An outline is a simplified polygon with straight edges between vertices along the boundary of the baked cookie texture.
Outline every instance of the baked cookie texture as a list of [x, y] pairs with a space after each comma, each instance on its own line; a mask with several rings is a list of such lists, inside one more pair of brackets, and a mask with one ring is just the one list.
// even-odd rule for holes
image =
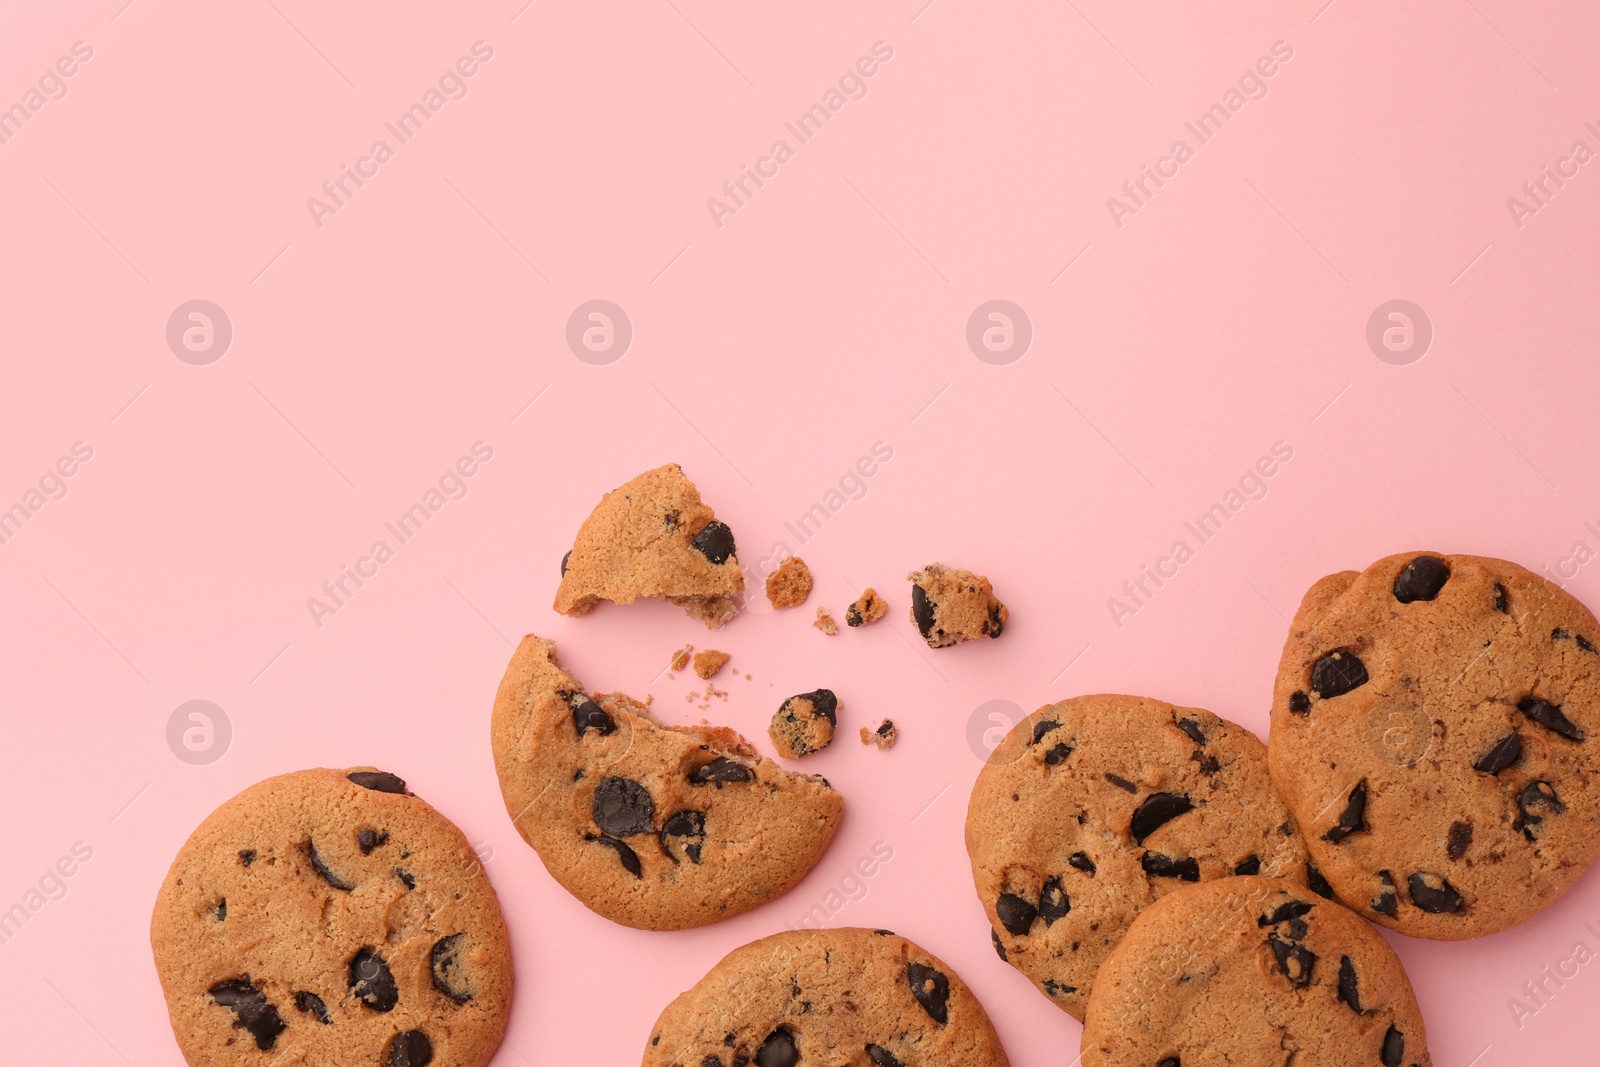
[[1264, 874], [1306, 884], [1307, 847], [1268, 775], [1265, 746], [1249, 731], [1206, 711], [1133, 696], [1097, 695], [1074, 698], [1042, 708], [1018, 723], [989, 757], [973, 788], [965, 830], [975, 887], [991, 925], [995, 949], [1063, 1010], [1081, 1021], [1099, 968], [1144, 908], [1189, 884], [1241, 874]]
[[553, 606], [561, 615], [586, 615], [600, 599], [625, 605], [643, 596], [668, 599], [714, 630], [727, 622], [738, 610], [737, 596], [746, 588], [731, 529], [716, 517], [677, 464], [670, 464], [642, 474], [605, 496], [582, 525], [572, 548], [562, 562], [562, 575]]
[[778, 753], [786, 758], [794, 759], [820, 750], [832, 743], [836, 732], [839, 703], [833, 691], [823, 688], [811, 692], [794, 695], [785, 700], [774, 715], [769, 725], [769, 737]]
[[514, 975], [507, 934], [496, 896], [475, 853], [458, 829], [388, 772], [358, 768], [305, 770], [268, 779], [241, 792], [207, 817], [179, 851], [159, 891], [151, 921], [152, 948], [178, 1046], [191, 1066], [294, 1064], [411, 1066], [487, 1064], [501, 1042], [509, 1009]]
[[1422, 1017], [1402, 965], [1378, 932], [1349, 910], [1290, 882], [1260, 877], [1237, 877], [1202, 883], [1168, 895], [1141, 913], [1105, 962], [1089, 1000], [1081, 1047], [1083, 1067], [1194, 1067], [1211, 1064], [1291, 1064], [1295, 1067], [1431, 1067]]
[[906, 576], [912, 583], [911, 619], [931, 648], [944, 648], [969, 640], [999, 637], [1009, 616], [1008, 609], [995, 597], [991, 583], [987, 578], [965, 570], [950, 568], [938, 561]]
[[712, 1064], [784, 1067], [813, 1064], [833, 1065], [1005, 1067], [1008, 1061], [987, 1015], [968, 987], [948, 966], [910, 941], [885, 930], [842, 929], [781, 932], [736, 949], [665, 1009], [652, 1030], [643, 1059], [643, 1067], [708, 1067]]
[[555, 879], [584, 905], [615, 922], [643, 929], [672, 930], [709, 924], [745, 912], [793, 887], [820, 859], [840, 820], [844, 800], [823, 778], [789, 773], [757, 752], [733, 730], [714, 726], [671, 726], [660, 723], [643, 705], [619, 693], [592, 696], [557, 663], [554, 642], [528, 634], [513, 655], [496, 697], [491, 724], [492, 750], [504, 800], [512, 821]]
[[1516, 925], [1545, 909], [1573, 884], [1600, 850], [1600, 627], [1589, 610], [1560, 588], [1511, 562], [1481, 557], [1413, 551], [1384, 558], [1361, 572], [1344, 572], [1321, 579], [1308, 591], [1295, 618], [1280, 662], [1272, 706], [1269, 760], [1278, 789], [1302, 822], [1314, 861], [1340, 899], [1369, 920], [1417, 937], [1451, 940], [1482, 936]]
[[807, 599], [813, 587], [813, 577], [806, 562], [798, 557], [790, 557], [782, 562], [775, 572], [765, 580], [765, 594], [774, 608], [784, 609], [800, 605]]

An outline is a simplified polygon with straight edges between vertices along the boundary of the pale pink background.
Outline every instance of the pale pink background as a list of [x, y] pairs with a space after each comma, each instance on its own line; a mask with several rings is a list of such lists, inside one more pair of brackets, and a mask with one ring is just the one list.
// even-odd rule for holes
[[[1600, 14], [1582, 0], [1183, 4], [905, 2], [770, 7], [684, 1], [416, 4], [106, 0], [8, 7], [0, 15], [0, 103], [10, 104], [79, 39], [95, 56], [0, 152], [5, 217], [0, 507], [17, 500], [79, 439], [95, 456], [0, 552], [5, 674], [0, 907], [10, 906], [80, 839], [95, 855], [0, 953], [0, 1045], [14, 1063], [178, 1064], [147, 946], [148, 911], [173, 852], [206, 812], [253, 781], [295, 768], [369, 763], [394, 770], [486, 847], [515, 942], [518, 988], [502, 1063], [636, 1063], [658, 1010], [733, 947], [798, 920], [880, 839], [895, 855], [831, 924], [889, 926], [943, 956], [979, 992], [1018, 1067], [1071, 1062], [1081, 1031], [996, 957], [967, 873], [960, 828], [978, 759], [966, 731], [986, 700], [1031, 708], [1074, 693], [1119, 689], [1207, 707], [1265, 733], [1272, 670], [1297, 597], [1318, 576], [1410, 548], [1486, 553], [1552, 569], [1600, 524], [1594, 432], [1600, 177], [1591, 163], [1519, 230], [1505, 202], [1600, 120]], [[893, 715], [903, 740], [887, 755], [847, 739], [807, 763], [846, 793], [847, 820], [819, 867], [788, 896], [735, 920], [691, 933], [637, 933], [594, 917], [551, 882], [504, 813], [487, 746], [488, 705], [514, 639], [530, 629], [553, 638], [588, 685], [653, 695], [664, 716], [687, 721], [689, 680], [654, 679], [675, 645], [721, 646], [754, 676], [708, 714], [757, 738], [780, 696], [825, 684], [842, 694], [848, 729]], [[867, 583], [894, 603], [888, 624], [827, 640], [799, 612], [742, 616], [716, 637], [661, 604], [564, 619], [549, 611], [560, 556], [599, 493], [660, 462], [681, 461], [755, 563], [879, 439], [895, 456], [804, 550], [835, 614]], [[1441, 945], [1393, 937], [1419, 991], [1438, 1065], [1587, 1061], [1600, 1034], [1593, 964], [1518, 1029], [1506, 1002], [1600, 923], [1600, 881], [1593, 874], [1538, 920], [1486, 941]], [[934, 557], [987, 572], [1013, 613], [1001, 642], [932, 653], [911, 641], [904, 573]], [[495, 458], [349, 605], [316, 629], [305, 602], [480, 438]], [[479, 39], [495, 50], [469, 86], [319, 231], [304, 204]], [[1280, 439], [1295, 457], [1139, 614], [1114, 627], [1105, 602]], [[704, 205], [879, 39], [895, 49], [867, 88], [719, 231]], [[1146, 208], [1116, 228], [1105, 203], [1281, 39], [1295, 55]], [[1031, 351], [1009, 367], [980, 362], [963, 340], [970, 311], [993, 297], [1020, 303], [1036, 330]], [[194, 297], [216, 301], [233, 320], [232, 350], [210, 367], [179, 362], [163, 339], [169, 313]], [[620, 363], [589, 366], [565, 346], [567, 315], [593, 297], [625, 307], [636, 337]], [[1427, 309], [1433, 348], [1410, 367], [1380, 363], [1363, 339], [1368, 314], [1393, 297]], [[235, 733], [223, 759], [192, 767], [167, 749], [167, 717], [191, 698], [217, 702]], [[1589, 566], [1570, 588], [1600, 604], [1600, 568]]]

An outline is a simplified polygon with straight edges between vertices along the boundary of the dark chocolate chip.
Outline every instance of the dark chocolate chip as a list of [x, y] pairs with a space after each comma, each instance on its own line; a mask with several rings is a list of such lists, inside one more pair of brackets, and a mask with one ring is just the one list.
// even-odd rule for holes
[[275, 1006], [269, 1003], [265, 995], [245, 978], [224, 981], [213, 986], [208, 991], [215, 1004], [232, 1009], [235, 1016], [234, 1027], [246, 1030], [252, 1035], [259, 1050], [271, 1050], [279, 1034], [287, 1028]]
[[701, 863], [702, 848], [705, 838], [705, 813], [693, 810], [680, 810], [667, 818], [659, 835], [660, 847], [664, 854], [676, 864], [681, 862], [673, 850], [675, 839], [682, 839], [682, 851], [693, 864]]
[[1315, 865], [1308, 861], [1307, 868], [1307, 884], [1310, 889], [1326, 899], [1334, 899], [1334, 893], [1330, 884]]
[[1289, 710], [1294, 713], [1304, 715], [1309, 714], [1311, 707], [1308, 695], [1302, 691], [1295, 691], [1290, 695], [1288, 706]]
[[1128, 780], [1110, 772], [1106, 772], [1104, 776], [1107, 781], [1121, 789], [1130, 793], [1138, 791], [1136, 785]]
[[1381, 1061], [1384, 1067], [1401, 1067], [1404, 1056], [1405, 1043], [1403, 1034], [1391, 1024], [1386, 1033], [1381, 1048]]
[[1460, 859], [1470, 846], [1473, 836], [1473, 828], [1470, 822], [1460, 821], [1454, 821], [1451, 826], [1448, 835], [1446, 847], [1446, 854], [1449, 859], [1454, 860]]
[[580, 739], [591, 729], [603, 736], [609, 735], [616, 731], [616, 725], [608, 713], [593, 700], [581, 693], [564, 691], [559, 694], [563, 699], [567, 700], [572, 709], [572, 721]]
[[1558, 627], [1553, 630], [1551, 636], [1553, 640], [1574, 640], [1580, 650], [1586, 653], [1594, 655], [1600, 653], [1596, 646], [1583, 636]]
[[1347, 803], [1336, 824], [1323, 835], [1324, 840], [1334, 843], [1339, 843], [1353, 833], [1366, 830], [1364, 815], [1367, 796], [1367, 787], [1364, 780], [1354, 788], [1348, 796]]
[[1071, 906], [1070, 898], [1063, 888], [1059, 877], [1050, 877], [1042, 886], [1038, 911], [1048, 926], [1064, 917], [1070, 912]]
[[1539, 829], [1544, 820], [1543, 811], [1558, 814], [1565, 812], [1565, 806], [1549, 782], [1537, 781], [1526, 786], [1517, 799], [1520, 816], [1513, 824], [1513, 828], [1519, 831], [1530, 841], [1537, 840]]
[[996, 904], [996, 913], [1004, 927], [1014, 936], [1023, 936], [1027, 934], [1038, 913], [1035, 906], [1020, 896], [1010, 893], [1002, 893], [998, 898]]
[[1207, 744], [1207, 739], [1198, 721], [1192, 718], [1186, 717], [1178, 719], [1175, 723], [1176, 727], [1182, 731], [1197, 744], [1202, 746]]
[[571, 550], [568, 550], [563, 556], [561, 560], [560, 569], [561, 576], [564, 577], [567, 572], [571, 554]]
[[313, 868], [330, 886], [345, 891], [351, 891], [354, 887], [337, 876], [322, 860], [312, 840], [308, 839], [305, 844], [306, 853]]
[[403, 868], [395, 868], [393, 872], [396, 876], [406, 887], [409, 891], [415, 889], [416, 883], [416, 876], [410, 871]]
[[706, 525], [691, 541], [691, 545], [713, 564], [722, 564], [735, 555], [735, 540], [732, 531], [726, 524], [714, 520]]
[[1086, 872], [1093, 877], [1096, 871], [1096, 865], [1086, 853], [1080, 851], [1072, 854], [1068, 860], [1069, 865], [1076, 869]]
[[1222, 765], [1218, 759], [1197, 749], [1191, 755], [1191, 759], [1198, 763], [1201, 774], [1214, 775], [1220, 772]]
[[1000, 614], [1000, 606], [991, 607], [986, 623], [983, 628], [984, 635], [990, 638], [998, 638], [1003, 632], [1003, 621]]
[[1059, 997], [1073, 993], [1077, 991], [1077, 987], [1063, 984], [1051, 979], [1046, 979], [1042, 984], [1049, 995]]
[[679, 509], [671, 509], [663, 514], [663, 524], [666, 529], [670, 531], [676, 529], [681, 520], [681, 513]]
[[750, 782], [754, 776], [750, 768], [725, 757], [719, 757], [698, 767], [689, 774], [689, 782], [694, 785], [715, 784], [719, 787], [725, 783]]
[[1194, 806], [1187, 795], [1158, 792], [1148, 796], [1139, 806], [1132, 817], [1129, 830], [1136, 842], [1142, 843], [1144, 839], [1167, 822], [1191, 810]]
[[1049, 766], [1058, 765], [1070, 756], [1073, 748], [1064, 742], [1059, 742], [1045, 753], [1044, 763]]
[[324, 1002], [317, 994], [307, 991], [299, 991], [294, 994], [294, 1005], [300, 1012], [313, 1016], [323, 1025], [331, 1025], [332, 1021]]
[[998, 936], [998, 932], [991, 929], [992, 941], [997, 954], [1004, 961], [1008, 961], [1007, 951]]
[[1166, 855], [1146, 852], [1141, 858], [1141, 867], [1147, 875], [1154, 877], [1173, 877], [1192, 882], [1198, 881], [1200, 876], [1197, 861], [1192, 858], [1176, 860]]
[[1341, 958], [1338, 979], [1338, 998], [1358, 1015], [1362, 1013], [1359, 994], [1359, 982], [1353, 963], [1347, 955]]
[[1575, 635], [1575, 640], [1580, 650], [1590, 654], [1600, 655], [1600, 649], [1580, 635]]
[[1445, 562], [1433, 556], [1420, 556], [1408, 563], [1395, 579], [1392, 587], [1394, 597], [1401, 603], [1434, 600], [1450, 576], [1450, 572]]
[[386, 843], [389, 838], [387, 830], [381, 833], [368, 829], [362, 829], [357, 833], [358, 845], [363, 855], [368, 855], [376, 848]]
[[1369, 902], [1369, 906], [1374, 912], [1388, 916], [1392, 918], [1396, 916], [1398, 901], [1392, 874], [1387, 869], [1379, 872], [1381, 887], [1380, 894]]
[[465, 933], [455, 933], [440, 939], [432, 947], [430, 959], [433, 986], [440, 992], [458, 1002], [470, 1001], [474, 997], [470, 985], [462, 972], [460, 950]]
[[388, 1012], [396, 1006], [399, 996], [398, 988], [388, 964], [378, 952], [369, 948], [363, 948], [352, 957], [348, 966], [350, 991], [368, 1008], [378, 1012]]
[[603, 834], [599, 835], [585, 834], [585, 840], [597, 843], [614, 850], [624, 868], [637, 878], [642, 878], [642, 867], [638, 856], [631, 847], [621, 841]]
[[1324, 656], [1314, 665], [1311, 677], [1311, 688], [1324, 700], [1343, 695], [1368, 682], [1368, 674], [1361, 660], [1349, 651], [1337, 651]]
[[215, 909], [215, 913], [216, 917], [219, 922], [226, 920], [227, 910], [227, 905], [226, 898], [220, 898]]
[[654, 804], [647, 790], [637, 782], [630, 779], [612, 776], [602, 780], [596, 788], [593, 798], [592, 811], [594, 821], [604, 833], [617, 839], [653, 831]]
[[1258, 918], [1258, 926], [1263, 928], [1284, 923], [1308, 914], [1314, 908], [1314, 903], [1297, 900], [1290, 900], [1282, 904], [1267, 915]]
[[949, 979], [934, 967], [910, 961], [907, 968], [907, 977], [913, 996], [931, 1018], [941, 1025], [948, 1023]]
[[779, 1027], [770, 1033], [756, 1054], [754, 1060], [756, 1067], [794, 1067], [801, 1060], [793, 1035], [786, 1027]]
[[813, 716], [819, 715], [826, 718], [833, 725], [837, 726], [836, 711], [838, 702], [835, 694], [831, 690], [823, 688], [812, 692], [799, 694], [785, 700], [779, 710], [779, 714], [787, 714], [793, 722], [796, 702], [803, 700], [810, 702]]
[[924, 639], [929, 637], [935, 624], [935, 614], [938, 604], [928, 598], [926, 591], [919, 585], [913, 584], [912, 591], [912, 612], [914, 621]]
[[1050, 731], [1060, 728], [1060, 722], [1055, 720], [1042, 720], [1035, 724], [1032, 735], [1032, 744], [1038, 744], [1043, 737]]
[[241, 863], [246, 867], [250, 866], [256, 858], [257, 854], [254, 850], [249, 849], [239, 850], [238, 855]]
[[376, 791], [402, 795], [407, 793], [406, 784], [404, 780], [393, 774], [381, 771], [356, 771], [348, 774], [347, 778], [356, 785]]
[[1408, 889], [1412, 903], [1422, 911], [1432, 914], [1454, 913], [1462, 907], [1463, 902], [1461, 896], [1445, 878], [1430, 872], [1417, 872], [1408, 877]]
[[866, 1053], [876, 1067], [904, 1067], [904, 1065], [886, 1049], [876, 1044], [866, 1044]]
[[1305, 987], [1309, 982], [1317, 957], [1306, 948], [1291, 941], [1281, 939], [1275, 934], [1268, 934], [1268, 941], [1276, 959], [1279, 969], [1290, 982], [1297, 987]]
[[1585, 737], [1584, 732], [1564, 715], [1560, 706], [1546, 701], [1528, 697], [1521, 701], [1518, 706], [1520, 711], [1532, 721], [1567, 739], [1574, 741], [1583, 741]]
[[1522, 742], [1518, 733], [1512, 731], [1497, 741], [1474, 765], [1475, 770], [1495, 775], [1515, 763], [1521, 756]]
[[1503, 613], [1508, 613], [1508, 607], [1506, 591], [1500, 581], [1494, 582], [1495, 602], [1495, 609]]
[[388, 1047], [385, 1067], [427, 1067], [433, 1057], [433, 1048], [431, 1042], [422, 1030], [411, 1030], [396, 1034], [391, 1040]]
[[1157, 1067], [1181, 1067], [1180, 1059], [1177, 1057], [1168, 1057], [1158, 1062]]
[[1234, 875], [1254, 875], [1259, 874], [1261, 867], [1261, 862], [1259, 856], [1251, 855], [1234, 868]]

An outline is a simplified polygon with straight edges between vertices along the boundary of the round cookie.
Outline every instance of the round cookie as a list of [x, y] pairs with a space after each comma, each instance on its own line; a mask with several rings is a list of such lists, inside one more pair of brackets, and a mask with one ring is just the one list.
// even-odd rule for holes
[[1212, 1064], [1292, 1064], [1296, 1067], [1431, 1067], [1422, 1016], [1401, 963], [1380, 935], [1353, 912], [1288, 881], [1240, 876], [1189, 886], [1158, 901], [1136, 919], [1097, 975], [1082, 1036], [1082, 1067], [1195, 1067]]
[[1006, 1067], [1008, 1061], [988, 1017], [970, 990], [949, 967], [910, 941], [885, 930], [841, 929], [782, 932], [735, 949], [663, 1011], [651, 1033], [642, 1067], [730, 1067], [749, 1064], [759, 1067], [842, 1064], [893, 1067], [957, 1064], [967, 1067]]
[[387, 772], [358, 767], [347, 771], [314, 769], [273, 777], [244, 790], [206, 818], [179, 851], [159, 892], [151, 921], [152, 948], [177, 1043], [189, 1065], [258, 1067], [294, 1063], [423, 1067], [430, 1063], [478, 1067], [490, 1061], [504, 1033], [513, 983], [509, 941], [494, 891], [471, 846], [456, 827]]
[[1482, 936], [1516, 925], [1547, 907], [1574, 883], [1600, 850], [1600, 627], [1591, 613], [1568, 594], [1520, 566], [1496, 559], [1413, 552], [1384, 558], [1362, 572], [1338, 573], [1318, 581], [1305, 596], [1285, 644], [1273, 699], [1269, 762], [1280, 792], [1302, 823], [1314, 861], [1340, 899], [1370, 920], [1410, 935], [1445, 940]]
[[1158, 899], [1192, 882], [1256, 873], [1306, 882], [1306, 845], [1268, 777], [1265, 748], [1252, 733], [1208, 712], [1130, 695], [1082, 696], [1045, 707], [1019, 722], [991, 754], [973, 789], [965, 829], [974, 883], [992, 928], [995, 950], [1065, 1011], [1082, 1020], [1096, 971], [1140, 912]]
[[841, 818], [844, 798], [822, 778], [791, 773], [762, 757], [732, 729], [710, 726], [670, 726], [660, 723], [644, 706], [619, 693], [593, 697], [556, 662], [554, 642], [528, 634], [514, 654], [496, 696], [491, 727], [492, 748], [502, 792], [513, 823], [556, 880], [586, 906], [617, 923], [645, 929], [671, 930], [708, 924], [740, 914], [783, 893], [802, 879], [821, 857]]

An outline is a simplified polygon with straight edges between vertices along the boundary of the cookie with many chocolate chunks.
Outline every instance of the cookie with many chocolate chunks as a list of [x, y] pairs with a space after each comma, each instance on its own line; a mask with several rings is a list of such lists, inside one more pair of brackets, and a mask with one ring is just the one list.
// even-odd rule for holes
[[205, 819], [179, 851], [158, 894], [151, 922], [151, 943], [177, 1043], [190, 1065], [260, 1067], [292, 1062], [423, 1067], [430, 1063], [477, 1067], [491, 1060], [505, 1029], [513, 983], [509, 943], [497, 899], [476, 854], [458, 829], [388, 772], [358, 769], [301, 771], [265, 780], [234, 796]]
[[1009, 617], [1008, 609], [995, 597], [991, 583], [987, 578], [965, 570], [950, 568], [939, 562], [934, 562], [906, 576], [912, 583], [911, 619], [930, 647], [941, 648], [980, 638], [999, 638]]
[[716, 517], [677, 464], [669, 464], [640, 475], [605, 496], [581, 526], [573, 546], [561, 563], [561, 579], [553, 606], [561, 615], [586, 615], [600, 599], [625, 605], [643, 596], [667, 599], [713, 629], [724, 625], [738, 610], [736, 596], [746, 588], [731, 529]]
[[619, 693], [592, 696], [556, 662], [554, 642], [528, 634], [513, 655], [495, 700], [491, 729], [493, 755], [508, 814], [554, 878], [587, 907], [616, 922], [637, 928], [668, 930], [705, 925], [743, 913], [788, 890], [816, 864], [836, 829], [843, 809], [843, 799], [823, 778], [789, 773], [761, 756], [733, 730], [712, 726], [668, 726], [658, 721], [645, 706]]
[[887, 930], [842, 929], [781, 932], [735, 949], [664, 1010], [651, 1032], [642, 1067], [702, 1067], [740, 1065], [759, 1067], [848, 1064], [905, 1067], [958, 1064], [962, 1067], [1006, 1067], [1008, 1062], [992, 1024], [971, 991], [949, 967], [913, 943]]
[[1018, 723], [991, 754], [972, 791], [965, 836], [977, 892], [990, 921], [996, 950], [1063, 1010], [1081, 1020], [1097, 970], [1140, 912], [1165, 895], [1193, 882], [1254, 872], [1306, 882], [1306, 844], [1268, 777], [1265, 748], [1250, 731], [1202, 710], [1131, 696], [1082, 696], [1045, 707]]
[[1403, 967], [1381, 935], [1351, 911], [1296, 884], [1260, 877], [1236, 877], [1207, 882], [1167, 895], [1140, 914], [1100, 969], [1088, 1005], [1081, 1047], [1082, 1067], [1179, 1067], [1206, 1064], [1292, 1064], [1296, 1067], [1431, 1067], [1422, 1017]]
[[1382, 559], [1362, 572], [1341, 572], [1318, 581], [1303, 599], [1282, 654], [1274, 696], [1268, 757], [1278, 788], [1304, 825], [1314, 861], [1340, 899], [1372, 921], [1413, 936], [1449, 940], [1483, 936], [1518, 924], [1547, 907], [1575, 882], [1600, 851], [1600, 627], [1591, 613], [1568, 593], [1515, 564], [1491, 558], [1411, 552]]

